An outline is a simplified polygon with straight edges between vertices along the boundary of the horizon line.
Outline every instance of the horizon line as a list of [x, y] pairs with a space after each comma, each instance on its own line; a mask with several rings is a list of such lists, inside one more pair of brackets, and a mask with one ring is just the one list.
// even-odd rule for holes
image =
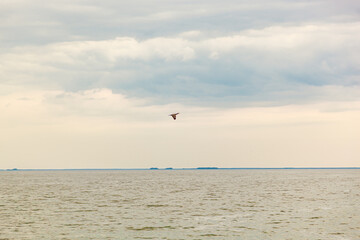
[[226, 168], [218, 167], [195, 167], [175, 168], [169, 167], [165, 168], [152, 167], [148, 168], [43, 168], [45, 169], [39, 168], [20, 168], [4, 169], [0, 169], [0, 171], [99, 171], [104, 170], [102, 171], [131, 170], [148, 170], [152, 171], [161, 170], [283, 170], [310, 169], [360, 169], [360, 167], [230, 167]]

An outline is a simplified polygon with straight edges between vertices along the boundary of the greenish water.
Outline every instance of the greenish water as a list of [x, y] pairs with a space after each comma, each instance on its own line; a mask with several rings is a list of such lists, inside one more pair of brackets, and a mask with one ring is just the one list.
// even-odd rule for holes
[[0, 239], [72, 239], [224, 239], [347, 239], [356, 240], [360, 238], [360, 170], [341, 169], [321, 170], [299, 169], [295, 170], [214, 170], [160, 171], [27, 171], [0, 172]]

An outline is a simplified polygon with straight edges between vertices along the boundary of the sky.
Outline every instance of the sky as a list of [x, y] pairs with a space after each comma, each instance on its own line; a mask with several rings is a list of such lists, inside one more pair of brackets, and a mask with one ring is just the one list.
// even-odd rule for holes
[[[78, 168], [221, 167], [360, 167], [360, 2], [356, 0], [256, 0], [252, 1], [232, 0], [174, 0], [170, 1], [78, 0], [49, 1], [31, 0], [5, 0], [0, 2], [0, 168]], [[180, 111], [176, 121], [167, 115]]]

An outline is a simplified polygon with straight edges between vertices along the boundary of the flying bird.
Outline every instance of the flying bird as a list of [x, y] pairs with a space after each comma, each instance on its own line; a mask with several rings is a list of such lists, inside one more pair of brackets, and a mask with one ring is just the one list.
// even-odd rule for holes
[[176, 115], [180, 114], [178, 113], [174, 113], [169, 115], [170, 116], [172, 116], [175, 121], [176, 119]]

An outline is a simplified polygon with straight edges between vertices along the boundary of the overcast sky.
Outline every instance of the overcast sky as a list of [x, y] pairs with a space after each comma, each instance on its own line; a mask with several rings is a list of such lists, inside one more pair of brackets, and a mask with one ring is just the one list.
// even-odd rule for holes
[[[356, 0], [308, 0], [298, 1], [284, 0], [226, 1], [204, 0], [194, 1], [182, 0], [160, 1], [84, 0], [43, 1], [37, 0], [4, 0], [0, 5], [0, 168], [118, 168], [215, 166], [222, 167], [360, 167], [360, 2]], [[167, 116], [173, 112], [181, 112], [176, 121]]]

